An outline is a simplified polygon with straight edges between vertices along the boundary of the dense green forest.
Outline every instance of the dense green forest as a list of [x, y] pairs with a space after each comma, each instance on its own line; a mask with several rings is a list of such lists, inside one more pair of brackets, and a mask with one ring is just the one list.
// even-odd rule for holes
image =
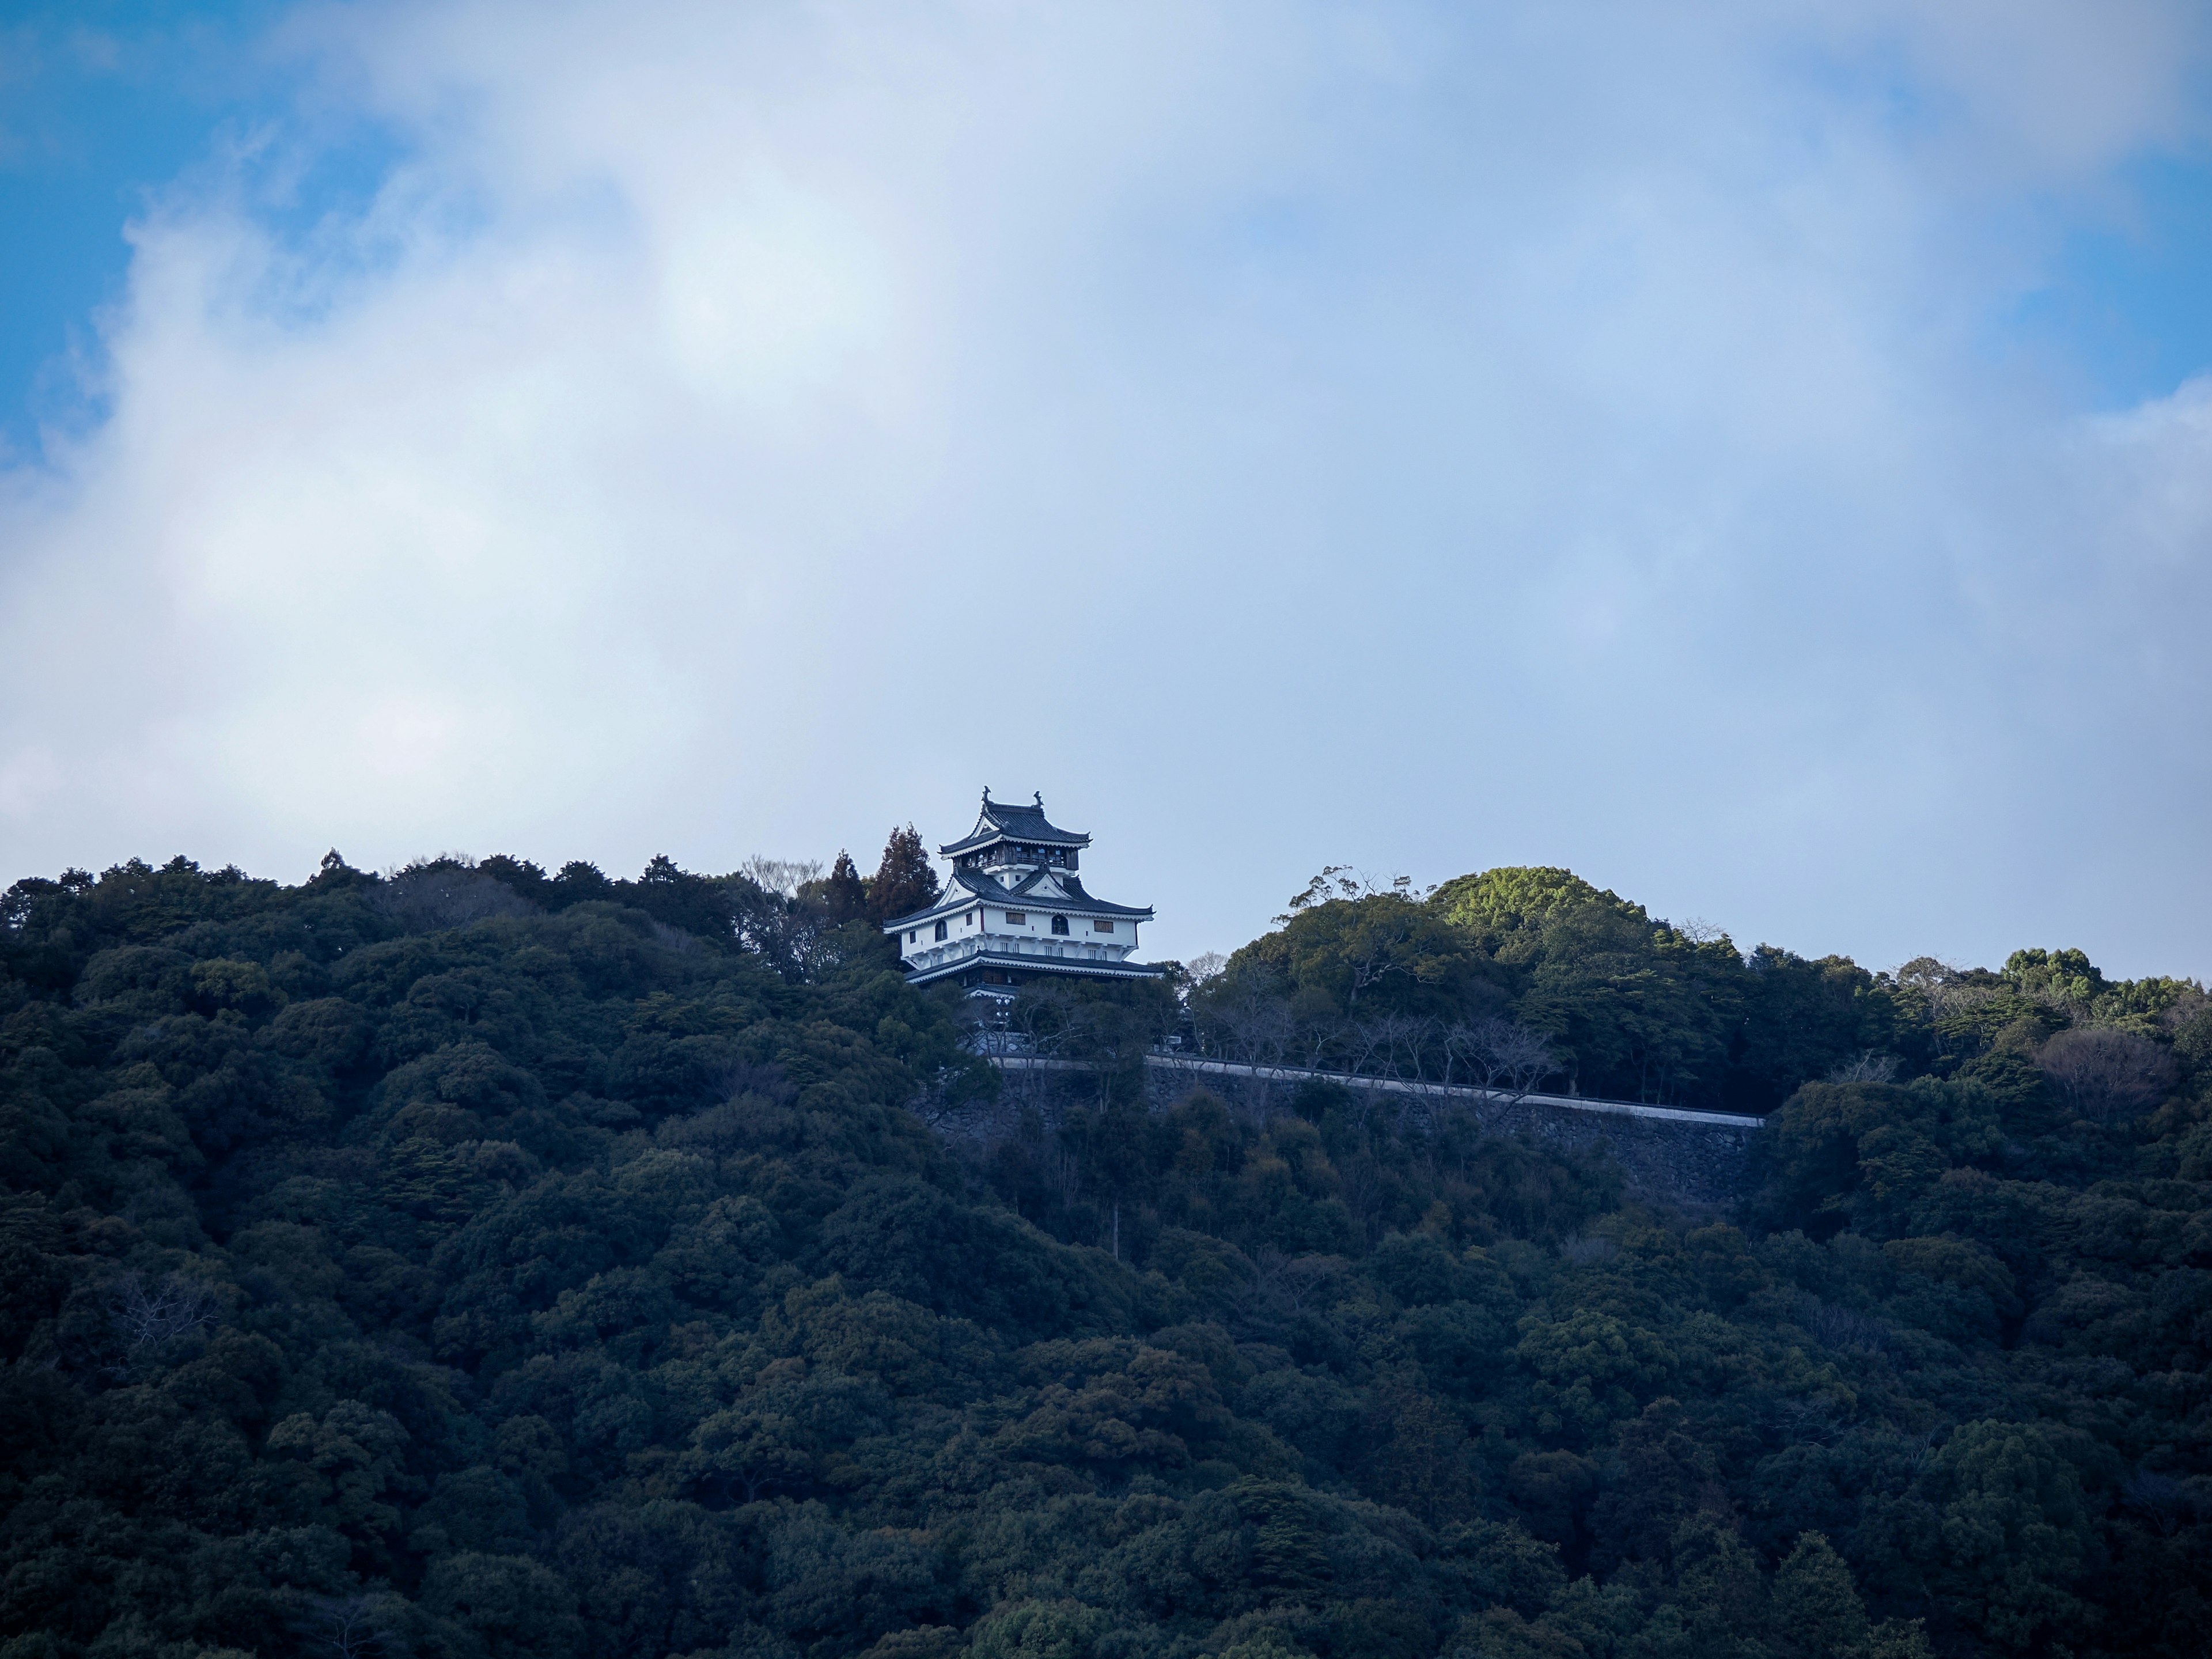
[[[2188, 981], [2107, 981], [2080, 951], [2022, 950], [1996, 970], [1919, 961], [1886, 975], [1672, 925], [1558, 870], [1489, 871], [1421, 896], [1326, 873], [1261, 939], [1152, 987], [1026, 996], [1012, 1035], [1090, 1065], [1055, 1090], [1002, 1081], [954, 995], [909, 988], [874, 923], [934, 890], [919, 837], [895, 833], [876, 874], [758, 862], [729, 877], [443, 859], [380, 878], [331, 859], [296, 888], [177, 861], [16, 883], [0, 918], [0, 1659], [139, 1655], [951, 1659], [1907, 1659], [1922, 1655], [2198, 1655], [2212, 1625], [2212, 1004]], [[1322, 1078], [1272, 1097], [1147, 1094], [1141, 1054], [1166, 1037], [1219, 1054], [1771, 1113], [1740, 1207], [1686, 1214], [1625, 1188], [1620, 1170]]]

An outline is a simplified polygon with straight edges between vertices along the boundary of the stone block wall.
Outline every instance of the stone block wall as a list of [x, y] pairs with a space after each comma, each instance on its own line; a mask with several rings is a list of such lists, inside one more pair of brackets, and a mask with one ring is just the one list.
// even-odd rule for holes
[[[1750, 1152], [1757, 1128], [1742, 1118], [1532, 1096], [1511, 1103], [1484, 1097], [1477, 1091], [1431, 1089], [1411, 1094], [1405, 1085], [1330, 1074], [1328, 1081], [1395, 1094], [1399, 1109], [1440, 1099], [1470, 1114], [1495, 1133], [1528, 1137], [1540, 1144], [1568, 1151], [1603, 1152], [1619, 1162], [1632, 1194], [1674, 1206], [1724, 1209], [1747, 1194], [1751, 1176]], [[1243, 1067], [1201, 1073], [1168, 1060], [1148, 1067], [1147, 1089], [1156, 1107], [1164, 1108], [1197, 1088], [1209, 1089], [1245, 1109], [1263, 1114], [1286, 1109], [1297, 1078], [1286, 1071]]]

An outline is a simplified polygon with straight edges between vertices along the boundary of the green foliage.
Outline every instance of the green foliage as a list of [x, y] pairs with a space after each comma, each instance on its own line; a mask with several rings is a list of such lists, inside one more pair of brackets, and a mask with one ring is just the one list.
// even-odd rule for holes
[[[759, 1656], [761, 1659], [1193, 1659], [1659, 1658], [2193, 1654], [2211, 1587], [2212, 1013], [2184, 981], [2106, 981], [2079, 952], [2019, 952], [1999, 974], [1917, 963], [1889, 976], [1678, 929], [1560, 871], [1493, 871], [1416, 898], [1328, 885], [1181, 1007], [1158, 985], [1025, 997], [1013, 1035], [1085, 1070], [997, 1073], [975, 1059], [955, 1001], [906, 986], [862, 911], [927, 866], [916, 836], [875, 877], [695, 876], [659, 859], [634, 882], [511, 859], [434, 860], [380, 878], [337, 859], [292, 890], [178, 861], [17, 884], [0, 902], [0, 1639], [9, 1655]], [[1487, 1066], [1518, 1030], [1585, 1090], [1774, 1106], [1742, 1215], [1671, 1215], [1631, 1200], [1613, 1165], [1487, 1133], [1472, 1115], [1315, 1079], [1267, 1109], [1204, 1092], [1154, 1099], [1143, 1057], [1187, 1011], [1195, 1028], [1367, 1070]]]
[[1284, 927], [1238, 952], [1239, 971], [1272, 970], [1309, 998], [1326, 998], [1331, 1007], [1348, 1013], [1365, 1002], [1400, 1010], [1456, 1010], [1470, 994], [1480, 995], [1480, 962], [1446, 921], [1431, 908], [1393, 894], [1352, 900], [1334, 899], [1300, 910]]
[[1497, 945], [1493, 947], [1512, 956], [1528, 956], [1537, 951], [1543, 932], [1555, 919], [1594, 911], [1634, 921], [1645, 920], [1643, 910], [1560, 868], [1501, 868], [1445, 882], [1429, 901], [1449, 922]]
[[2086, 1006], [2107, 988], [2104, 978], [2083, 951], [2075, 948], [2051, 951], [2037, 948], [2013, 951], [2007, 960], [2002, 971], [2005, 979], [2028, 996]]
[[1839, 957], [1811, 961], [1767, 945], [1743, 956], [1725, 936], [1674, 926], [1562, 869], [1504, 869], [1455, 878], [1419, 902], [1401, 890], [1371, 893], [1347, 879], [1319, 878], [1274, 932], [1245, 947], [1191, 1000], [1199, 1037], [1224, 1054], [1443, 1080], [1497, 1082], [1499, 1068], [1478, 1063], [1501, 1024], [1537, 1043], [1541, 1058], [1527, 1083], [1612, 1097], [1763, 1112], [1802, 1084], [1867, 1060], [1927, 1046], [1900, 1006], [1899, 988]]
[[1870, 1633], [1865, 1608], [1849, 1568], [1823, 1534], [1814, 1530], [1803, 1534], [1792, 1551], [1775, 1569], [1772, 1589], [1772, 1609], [1777, 1630], [1796, 1651], [1815, 1659], [1837, 1659], [1856, 1653], [1863, 1647]]
[[2004, 1648], [2025, 1651], [2053, 1630], [2073, 1634], [2087, 1609], [2069, 1592], [2084, 1567], [2089, 1543], [2087, 1509], [2077, 1474], [2037, 1426], [1985, 1420], [1964, 1425], [1943, 1445], [1933, 1466], [1930, 1496], [1940, 1504], [1942, 1565], [1936, 1582], [1962, 1620]]

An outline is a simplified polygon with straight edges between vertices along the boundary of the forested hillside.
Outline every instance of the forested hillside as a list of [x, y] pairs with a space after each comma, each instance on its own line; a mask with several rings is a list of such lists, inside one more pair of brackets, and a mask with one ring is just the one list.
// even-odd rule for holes
[[[2185, 981], [2108, 983], [2078, 951], [2022, 951], [1994, 971], [1919, 962], [1887, 975], [1673, 926], [1558, 871], [1492, 871], [1419, 897], [1328, 877], [1261, 939], [1159, 990], [1030, 998], [1017, 1031], [1091, 1068], [1059, 1092], [1001, 1088], [951, 996], [908, 988], [872, 921], [933, 884], [912, 831], [896, 835], [876, 875], [759, 864], [727, 878], [445, 860], [380, 879], [331, 860], [298, 888], [175, 863], [17, 883], [0, 919], [0, 1659], [139, 1655], [976, 1659], [1907, 1659], [1917, 1655], [2198, 1655], [2212, 1623], [2212, 1004]], [[1734, 1213], [1672, 1214], [1625, 1191], [1619, 1171], [1324, 1081], [1276, 1100], [1146, 1099], [1141, 1052], [1168, 1032], [1214, 1052], [1766, 1111], [1759, 1183]]]

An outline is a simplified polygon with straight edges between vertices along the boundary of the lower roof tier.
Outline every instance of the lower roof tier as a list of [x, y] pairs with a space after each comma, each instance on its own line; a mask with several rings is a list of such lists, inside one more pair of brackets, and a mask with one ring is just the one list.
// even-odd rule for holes
[[908, 983], [919, 986], [986, 970], [1031, 975], [1131, 981], [1158, 978], [1166, 971], [1161, 966], [1086, 957], [1063, 958], [985, 951], [965, 955], [910, 975]]
[[1155, 916], [1151, 908], [1127, 906], [1094, 898], [1073, 873], [1045, 868], [1034, 870], [1011, 886], [982, 872], [955, 871], [939, 900], [925, 909], [890, 920], [882, 927], [890, 934], [984, 904], [1002, 908], [1062, 913], [1073, 916], [1148, 921]]

